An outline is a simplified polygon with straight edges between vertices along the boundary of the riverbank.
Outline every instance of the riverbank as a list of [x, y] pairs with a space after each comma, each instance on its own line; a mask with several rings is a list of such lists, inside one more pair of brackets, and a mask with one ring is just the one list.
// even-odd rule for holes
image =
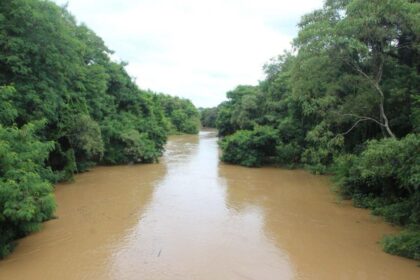
[[199, 136], [193, 135], [170, 136], [165, 153], [159, 164], [106, 167], [98, 167], [87, 173], [77, 175], [74, 183], [58, 184], [55, 192], [58, 204], [57, 219], [46, 222], [43, 230], [21, 240], [15, 252], [0, 264], [0, 279], [138, 279], [140, 274], [143, 279], [263, 279], [418, 279], [420, 271], [415, 262], [382, 252], [377, 240], [385, 234], [395, 233], [397, 229], [370, 215], [366, 210], [354, 208], [347, 203], [338, 202], [329, 188], [330, 184], [328, 177], [314, 175], [302, 170], [286, 170], [268, 167], [253, 169], [219, 163], [217, 151], [217, 139], [214, 132], [201, 132]]

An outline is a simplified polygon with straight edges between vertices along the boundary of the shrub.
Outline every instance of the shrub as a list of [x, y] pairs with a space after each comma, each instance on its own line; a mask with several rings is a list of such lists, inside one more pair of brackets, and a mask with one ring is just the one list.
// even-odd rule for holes
[[382, 242], [385, 251], [394, 254], [416, 259], [420, 259], [420, 233], [418, 229], [420, 224], [420, 138], [414, 133], [399, 140], [390, 138], [386, 139], [369, 141], [359, 155], [343, 155], [335, 160], [335, 179], [343, 196], [347, 198], [352, 198], [355, 206], [372, 209], [372, 214], [383, 216], [385, 220], [393, 224], [410, 227], [415, 229], [403, 231], [400, 235], [385, 237]]
[[416, 260], [420, 260], [420, 230], [407, 230], [397, 235], [391, 236], [386, 236], [382, 241], [382, 245], [384, 250], [388, 253], [405, 257], [411, 258]]
[[277, 132], [275, 129], [267, 126], [258, 126], [251, 130], [240, 130], [231, 135], [224, 138], [220, 143], [223, 154], [221, 159], [226, 162], [238, 164], [250, 167], [261, 166], [262, 163], [275, 155]]
[[77, 171], [80, 172], [85, 171], [96, 164], [102, 158], [104, 151], [104, 146], [99, 125], [87, 114], [76, 114], [78, 115], [71, 116], [71, 118], [65, 126], [66, 133], [70, 145], [73, 150], [74, 155], [77, 166]]
[[370, 207], [372, 210], [372, 214], [377, 215], [383, 216], [386, 221], [398, 225], [406, 225], [410, 223], [410, 217], [413, 213], [412, 212], [413, 206], [412, 199], [405, 199], [398, 202], [375, 207]]
[[103, 139], [104, 137], [105, 150], [103, 158], [103, 162], [107, 164], [136, 163], [143, 162], [148, 163], [156, 161], [162, 153], [163, 147], [166, 137], [165, 131], [160, 129], [152, 124], [150, 124], [150, 128], [135, 116], [129, 113], [121, 114], [115, 119], [110, 119], [104, 122], [102, 129]]
[[365, 148], [360, 155], [346, 155], [342, 156], [335, 161], [335, 177], [342, 190], [345, 195], [360, 194], [373, 194], [376, 196], [384, 196], [388, 197], [395, 196], [408, 195], [412, 194], [419, 189], [420, 183], [420, 137], [415, 134], [411, 134], [400, 140], [390, 138], [386, 139], [368, 141]]
[[301, 150], [302, 150], [297, 143], [293, 142], [285, 144], [284, 143], [279, 141], [279, 142], [276, 147], [276, 162], [280, 164], [286, 165], [292, 167], [299, 164], [300, 160]]
[[52, 184], [46, 179], [53, 178], [52, 171], [44, 166], [44, 162], [47, 158], [49, 153], [53, 147], [53, 143], [49, 142], [43, 143], [36, 138], [35, 133], [41, 125], [40, 123], [26, 125], [20, 129], [15, 127], [5, 128], [0, 125], [0, 258], [10, 253], [14, 246], [14, 240], [24, 236], [39, 229], [42, 222], [52, 217], [55, 207], [54, 197], [52, 193]]

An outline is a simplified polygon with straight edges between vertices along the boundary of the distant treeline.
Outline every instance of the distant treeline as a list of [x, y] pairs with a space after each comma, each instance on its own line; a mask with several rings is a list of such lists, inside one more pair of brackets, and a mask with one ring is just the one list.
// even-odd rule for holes
[[161, 108], [163, 109], [165, 117], [169, 120], [169, 124], [167, 127], [170, 134], [179, 134], [183, 133], [190, 134], [197, 134], [200, 126], [200, 115], [197, 109], [190, 100], [172, 96], [160, 94], [155, 96], [159, 102]]
[[65, 8], [58, 6], [50, 1], [38, 0], [1, 0], [0, 5], [0, 257], [7, 255], [12, 249], [14, 240], [38, 229], [41, 222], [51, 218], [55, 208], [52, 184], [58, 181], [71, 179], [73, 174], [84, 171], [97, 164], [120, 164], [158, 161], [169, 133], [197, 133], [199, 125], [199, 113], [190, 101], [139, 89], [124, 68], [125, 63], [116, 63], [109, 58], [112, 53], [95, 33], [83, 24], [78, 24]]
[[359, 0], [327, 0], [322, 8], [304, 16], [299, 24], [299, 32], [293, 43], [293, 52], [287, 52], [274, 59], [264, 67], [266, 78], [256, 86], [239, 86], [226, 94], [228, 99], [217, 107], [216, 125], [221, 136], [222, 161], [248, 166], [259, 166], [265, 164], [276, 164], [289, 167], [305, 167], [316, 173], [332, 173], [343, 197], [352, 199], [355, 205], [372, 209], [374, 214], [381, 215], [388, 221], [406, 228], [400, 235], [387, 237], [383, 241], [384, 249], [388, 252], [420, 260], [420, 5], [419, 1], [399, 0], [384, 1], [380, 0], [365, 1]]
[[212, 107], [214, 108], [199, 108], [201, 125], [204, 127], [209, 128], [216, 128], [216, 124], [218, 108], [216, 107]]

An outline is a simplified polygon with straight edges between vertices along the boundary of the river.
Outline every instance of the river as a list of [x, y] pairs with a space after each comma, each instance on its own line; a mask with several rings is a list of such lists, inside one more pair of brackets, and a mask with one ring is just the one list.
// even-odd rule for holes
[[384, 253], [378, 242], [383, 235], [398, 232], [395, 228], [370, 215], [368, 211], [352, 207], [348, 202], [341, 202], [331, 190], [329, 179], [324, 176], [316, 176], [301, 170], [286, 170], [268, 167], [253, 169], [219, 163], [216, 133], [211, 131], [203, 131], [197, 136], [175, 136], [170, 138], [164, 155], [159, 164], [106, 167], [98, 167], [89, 172], [76, 176], [75, 182], [57, 185], [55, 193], [58, 205], [57, 218], [45, 223], [42, 230], [21, 240], [12, 255], [0, 262], [0, 279], [26, 280], [73, 279], [207, 280], [335, 279], [420, 279], [420, 270], [416, 262]]

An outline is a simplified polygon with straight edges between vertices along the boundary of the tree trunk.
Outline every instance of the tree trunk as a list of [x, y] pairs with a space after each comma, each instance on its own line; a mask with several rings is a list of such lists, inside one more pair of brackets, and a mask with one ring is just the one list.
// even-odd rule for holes
[[384, 110], [384, 95], [378, 83], [376, 82], [375, 81], [374, 85], [380, 96], [380, 102], [379, 106], [380, 112], [381, 122], [383, 122], [383, 126], [384, 126], [386, 131], [390, 137], [395, 138], [396, 138], [395, 134], [392, 131], [389, 125], [389, 122]]

